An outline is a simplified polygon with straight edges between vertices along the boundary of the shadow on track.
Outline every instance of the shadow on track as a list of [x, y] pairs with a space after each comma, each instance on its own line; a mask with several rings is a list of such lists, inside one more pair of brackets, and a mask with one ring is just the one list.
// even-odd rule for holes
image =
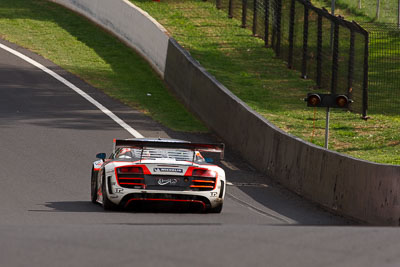
[[99, 205], [95, 205], [89, 201], [61, 201], [59, 202], [48, 202], [44, 204], [38, 204], [39, 206], [43, 206], [47, 208], [50, 208], [52, 210], [46, 209], [41, 209], [29, 210], [27, 211], [38, 212], [102, 212], [103, 210]]
[[[142, 202], [137, 205], [132, 205], [127, 208], [121, 209], [123, 208], [111, 212], [135, 213], [202, 213], [202, 210], [196, 206], [190, 205], [175, 205], [168, 203], [144, 203]], [[111, 211], [104, 211], [102, 207], [93, 203], [89, 201], [62, 201], [58, 202], [48, 202], [44, 204], [38, 204], [39, 206], [43, 206], [48, 209], [42, 209], [28, 210], [34, 212], [101, 212], [109, 212]]]

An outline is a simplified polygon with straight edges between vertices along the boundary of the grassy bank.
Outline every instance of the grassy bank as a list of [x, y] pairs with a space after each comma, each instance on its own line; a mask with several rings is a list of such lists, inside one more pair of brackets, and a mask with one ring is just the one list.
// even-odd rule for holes
[[[173, 37], [179, 41], [207, 70], [239, 97], [255, 110], [279, 127], [286, 131], [303, 139], [322, 146], [324, 141], [325, 113], [324, 109], [316, 110], [314, 127], [314, 110], [307, 107], [302, 100], [314, 85], [313, 81], [300, 79], [300, 73], [287, 69], [284, 62], [275, 58], [272, 50], [264, 48], [263, 41], [256, 38], [252, 38], [250, 30], [240, 28], [240, 21], [227, 19], [226, 11], [217, 11], [212, 3], [195, 0], [180, 1], [166, 0], [157, 3], [150, 0], [132, 0], [130, 1], [148, 12], [170, 31]], [[370, 120], [366, 121], [359, 119], [361, 115], [337, 110], [331, 112], [331, 126], [330, 149], [356, 157], [381, 163], [400, 164], [400, 117], [395, 115], [386, 115], [374, 114]]]
[[[146, 113], [158, 121], [175, 130], [202, 132], [207, 131], [202, 123], [195, 119], [166, 89], [162, 81], [144, 60], [123, 44], [85, 19], [57, 5], [44, 0], [1, 0], [0, 5], [0, 37], [29, 49], [50, 60], [113, 97], [129, 105]], [[151, 92], [151, 96], [146, 95]]]

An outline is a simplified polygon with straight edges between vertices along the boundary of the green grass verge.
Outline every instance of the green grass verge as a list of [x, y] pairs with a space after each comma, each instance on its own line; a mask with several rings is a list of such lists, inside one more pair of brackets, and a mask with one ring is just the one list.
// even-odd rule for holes
[[[167, 0], [156, 2], [149, 0], [132, 0], [130, 1], [145, 10], [169, 30], [174, 38], [184, 47], [212, 74], [228, 88], [251, 107], [282, 129], [305, 140], [324, 146], [325, 113], [324, 109], [317, 109], [314, 121], [314, 110], [307, 107], [302, 100], [314, 85], [314, 81], [301, 79], [299, 72], [288, 70], [284, 62], [275, 58], [273, 51], [265, 48], [262, 40], [251, 37], [251, 32], [247, 29], [240, 28], [240, 21], [227, 19], [226, 10], [222, 11], [216, 10], [213, 3], [196, 0], [177, 1]], [[331, 113], [330, 149], [356, 157], [381, 163], [400, 164], [400, 116], [375, 114], [369, 121], [360, 120], [360, 115], [334, 109]], [[313, 126], [315, 120], [315, 130]]]
[[[85, 19], [62, 7], [44, 0], [1, 0], [0, 5], [0, 37], [36, 52], [106, 93], [122, 102], [142, 111], [173, 130], [196, 132], [203, 132], [207, 131], [204, 125], [190, 114], [167, 90], [161, 79], [149, 66], [147, 62], [118, 40]], [[151, 92], [151, 96], [146, 95]]]

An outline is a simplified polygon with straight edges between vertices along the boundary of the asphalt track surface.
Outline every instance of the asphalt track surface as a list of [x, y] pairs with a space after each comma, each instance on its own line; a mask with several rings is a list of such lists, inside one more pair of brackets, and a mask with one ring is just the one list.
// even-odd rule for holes
[[[400, 266], [400, 228], [360, 226], [353, 221], [330, 214], [280, 187], [253, 170], [228, 148], [225, 161], [220, 163], [232, 185], [228, 186], [224, 208], [221, 214], [211, 214], [156, 212], [151, 209], [140, 212], [106, 212], [99, 206], [89, 202], [90, 184], [90, 164], [97, 152], [111, 152], [113, 138], [129, 138], [133, 136], [90, 103], [72, 90], [42, 71], [0, 48], [0, 146], [2, 158], [0, 162], [0, 266], [351, 266]], [[139, 112], [131, 109], [114, 100], [48, 61], [36, 55], [7, 42], [0, 42], [18, 50], [58, 73], [101, 103], [146, 137], [168, 137], [188, 139], [194, 141], [217, 141], [212, 135], [183, 134], [170, 131]]]

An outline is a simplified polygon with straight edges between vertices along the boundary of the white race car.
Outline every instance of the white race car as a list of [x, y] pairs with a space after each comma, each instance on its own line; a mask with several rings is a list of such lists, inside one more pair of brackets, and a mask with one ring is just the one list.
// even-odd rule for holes
[[211, 160], [203, 157], [201, 152], [215, 152], [220, 153], [223, 159], [224, 144], [203, 144], [171, 139], [134, 139], [114, 140], [114, 150], [107, 160], [105, 153], [100, 153], [95, 156], [100, 160], [93, 162], [91, 180], [91, 202], [102, 204], [105, 210], [113, 210], [119, 208], [128, 208], [143, 202], [150, 202], [184, 204], [190, 206], [195, 206], [205, 212], [220, 213], [223, 206], [226, 184], [225, 173], [223, 169], [215, 165], [210, 164]]

